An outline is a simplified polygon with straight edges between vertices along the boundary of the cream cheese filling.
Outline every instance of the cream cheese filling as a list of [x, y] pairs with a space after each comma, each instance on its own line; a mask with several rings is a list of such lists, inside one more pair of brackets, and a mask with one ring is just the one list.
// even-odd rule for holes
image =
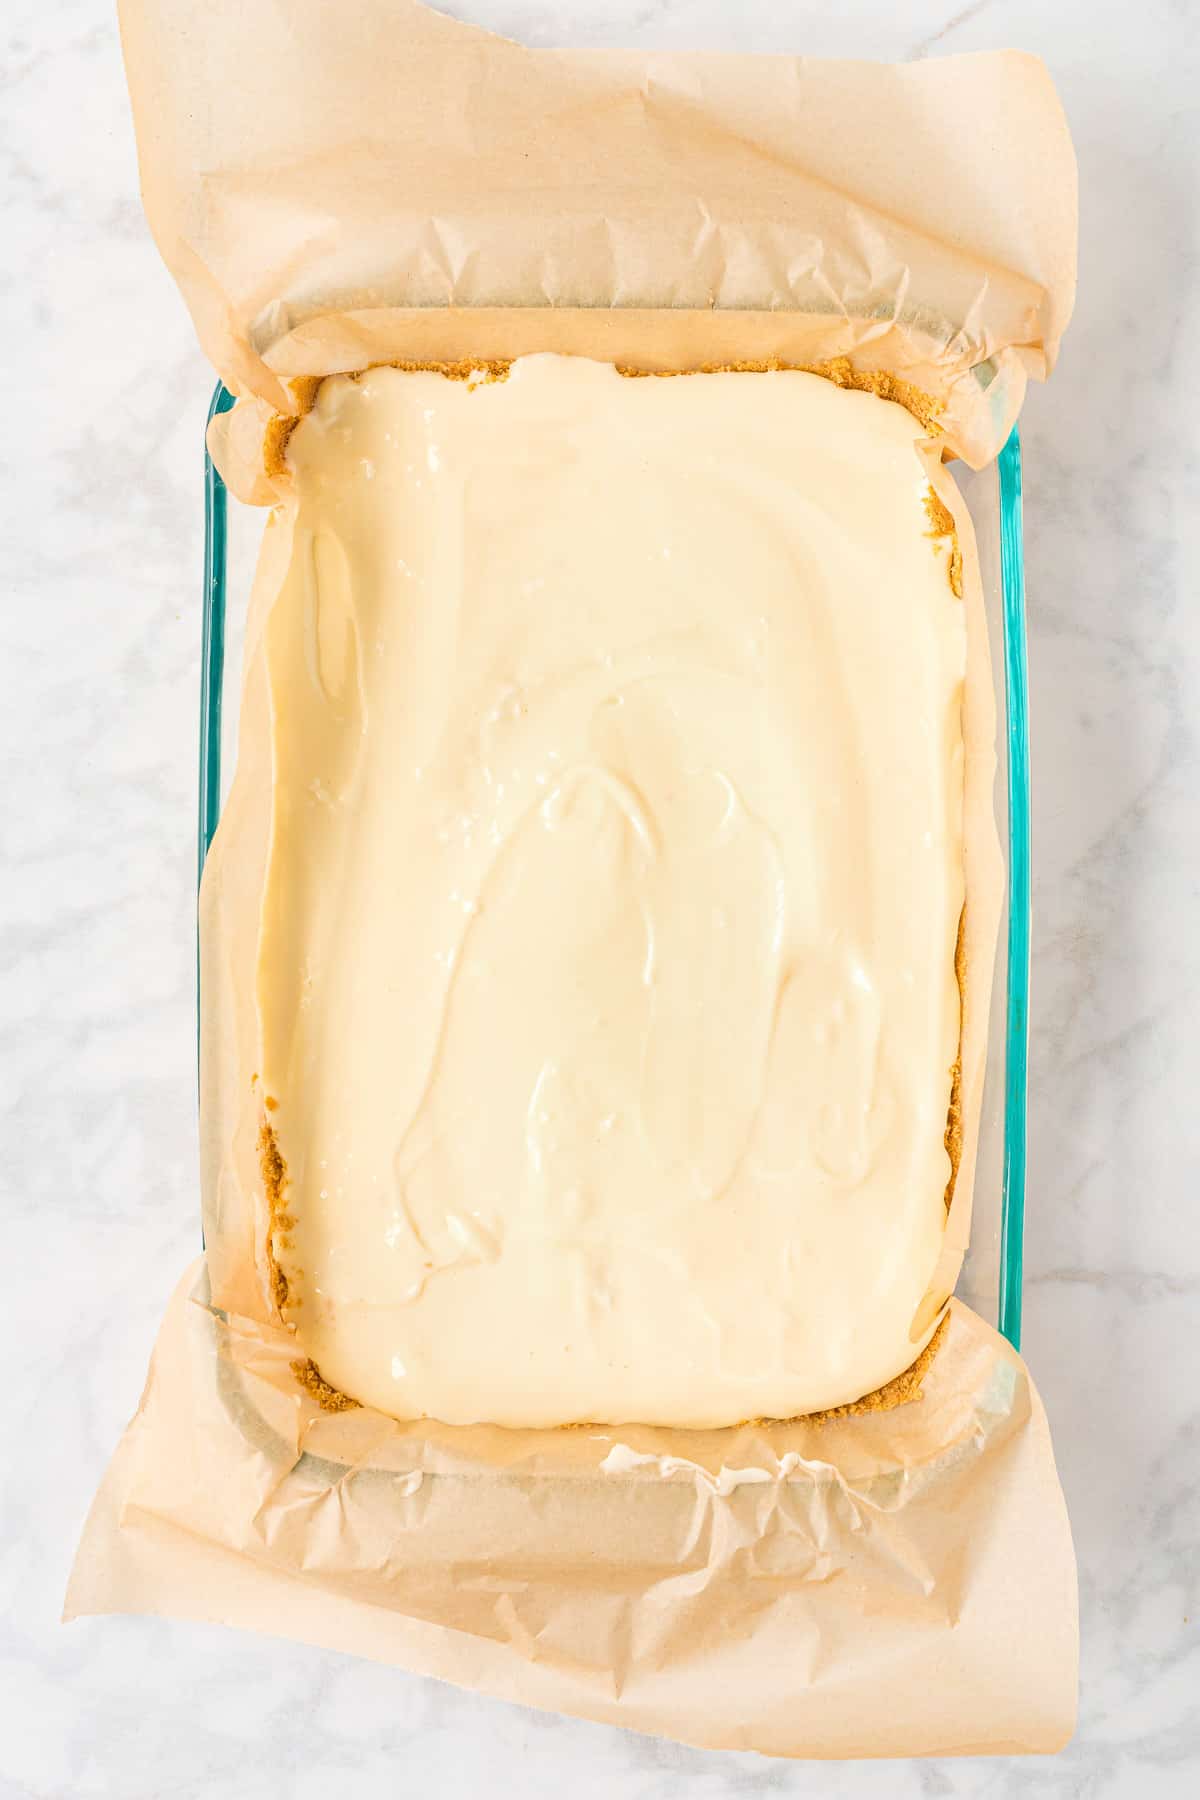
[[961, 1019], [953, 953], [963, 897], [963, 610], [929, 534], [921, 426], [899, 405], [795, 371], [634, 380], [587, 360], [534, 355], [494, 382], [391, 369], [328, 379], [289, 442], [291, 564], [267, 625], [274, 761], [273, 826], [257, 968], [264, 1090], [287, 1173], [286, 1220], [274, 1236], [299, 1345], [333, 1387], [396, 1416], [536, 1426], [582, 1421], [710, 1426], [807, 1412], [858, 1398], [906, 1368], [928, 1337], [926, 1295], [945, 1232], [946, 1119]]

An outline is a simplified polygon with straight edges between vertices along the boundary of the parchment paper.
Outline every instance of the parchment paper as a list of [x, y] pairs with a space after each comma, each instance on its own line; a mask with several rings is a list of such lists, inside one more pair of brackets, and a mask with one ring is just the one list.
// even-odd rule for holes
[[[206, 1256], [180, 1285], [163, 1326], [143, 1401], [94, 1504], [72, 1578], [67, 1613], [138, 1609], [217, 1619], [355, 1651], [504, 1696], [702, 1743], [813, 1757], [1054, 1750], [1073, 1725], [1076, 1654], [1074, 1562], [1044, 1416], [1023, 1363], [982, 1321], [954, 1302], [920, 1402], [846, 1419], [698, 1433], [622, 1427], [540, 1432], [397, 1423], [367, 1409], [326, 1414], [290, 1373], [297, 1347], [272, 1308], [256, 1144], [254, 965], [272, 798], [263, 623], [290, 552], [286, 502], [266, 529], [248, 626], [238, 770], [202, 888], [202, 1169]], [[187, 0], [126, 1], [123, 24], [149, 216], [220, 371], [267, 407], [295, 402], [279, 379], [401, 355], [453, 356], [564, 347], [648, 366], [773, 355], [810, 363], [852, 349], [856, 367], [900, 371], [943, 402], [950, 447], [986, 457], [1007, 431], [1028, 370], [1046, 370], [1071, 301], [1074, 190], [1065, 131], [1044, 71], [1027, 57], [973, 58], [902, 70], [764, 59], [525, 52], [396, 0], [329, 9], [292, 0], [288, 32], [265, 0], [210, 11]], [[933, 1311], [954, 1282], [967, 1230], [1001, 874], [991, 804], [996, 718], [971, 524], [932, 444], [929, 470], [958, 521], [968, 622], [966, 745], [967, 974], [963, 1045], [964, 1152]], [[242, 448], [255, 443], [261, 413], [242, 408]], [[244, 486], [261, 490], [258, 463], [247, 454]], [[989, 154], [954, 146], [982, 130]]]
[[1074, 300], [1077, 177], [1066, 123], [1044, 65], [1012, 51], [891, 66], [776, 56], [527, 50], [405, 0], [289, 0], [284, 11], [264, 0], [121, 0], [122, 29], [147, 217], [212, 360], [230, 386], [286, 412], [294, 403], [284, 381], [402, 357], [512, 356], [530, 350], [575, 351], [656, 368], [770, 355], [805, 364], [849, 353], [860, 366], [894, 370], [944, 400], [947, 442], [976, 466], [996, 453], [1016, 416], [1028, 376], [1049, 373]]

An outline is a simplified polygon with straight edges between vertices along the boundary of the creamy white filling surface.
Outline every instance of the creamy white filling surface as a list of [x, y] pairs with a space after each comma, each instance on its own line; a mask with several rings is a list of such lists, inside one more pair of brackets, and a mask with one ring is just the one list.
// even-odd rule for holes
[[960, 1028], [954, 950], [963, 892], [961, 703], [966, 622], [929, 529], [920, 427], [901, 406], [797, 371], [635, 379], [589, 361], [535, 355], [495, 382], [389, 369], [327, 380], [291, 440], [291, 567], [267, 624], [274, 758], [273, 832], [260, 938], [261, 1081], [289, 1178], [274, 1250], [288, 1278], [298, 1343], [334, 1387], [397, 1416], [535, 1426], [580, 1421], [707, 1425], [802, 1413], [858, 1398], [907, 1367], [929, 1334], [927, 1292], [945, 1230], [946, 1117]]

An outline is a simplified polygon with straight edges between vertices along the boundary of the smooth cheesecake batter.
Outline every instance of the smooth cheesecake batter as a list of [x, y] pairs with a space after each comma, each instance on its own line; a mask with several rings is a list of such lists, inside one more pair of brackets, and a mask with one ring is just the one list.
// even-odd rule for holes
[[275, 765], [273, 836], [260, 939], [261, 1080], [287, 1181], [273, 1242], [299, 1344], [332, 1388], [397, 1416], [535, 1426], [580, 1421], [707, 1425], [802, 1413], [856, 1399], [911, 1364], [933, 1325], [927, 1295], [945, 1229], [946, 1122], [961, 1019], [954, 955], [962, 898], [964, 612], [930, 532], [920, 426], [901, 406], [797, 371], [633, 380], [589, 361], [537, 355], [479, 383], [386, 368], [328, 380], [289, 442], [291, 567], [267, 625]]

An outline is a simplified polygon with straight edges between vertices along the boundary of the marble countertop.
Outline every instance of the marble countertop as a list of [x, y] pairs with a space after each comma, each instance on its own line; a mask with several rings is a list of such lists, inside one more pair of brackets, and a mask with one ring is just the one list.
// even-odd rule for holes
[[1082, 195], [1081, 298], [1052, 387], [1031, 390], [1025, 417], [1035, 835], [1035, 981], [1025, 1351], [1047, 1402], [1079, 1551], [1083, 1641], [1081, 1717], [1076, 1742], [1056, 1760], [816, 1766], [697, 1752], [468, 1695], [331, 1654], [206, 1627], [130, 1618], [57, 1624], [72, 1549], [94, 1487], [139, 1393], [163, 1303], [198, 1241], [193, 1013], [193, 832], [198, 684], [201, 430], [212, 378], [143, 224], [112, 0], [11, 0], [5, 11], [5, 334], [17, 350], [6, 379], [3, 645], [0, 1024], [8, 1289], [0, 1320], [8, 1455], [0, 1472], [0, 1796], [323, 1798], [330, 1793], [632, 1797], [1011, 1795], [1164, 1798], [1200, 1789], [1200, 1309], [1200, 1125], [1194, 1033], [1200, 1002], [1200, 742], [1200, 617], [1196, 562], [1197, 412], [1186, 322], [1197, 317], [1195, 111], [1200, 13], [1186, 1], [850, 0], [459, 0], [447, 9], [530, 42], [790, 50], [890, 58], [1013, 45], [1040, 52], [1060, 87], [1079, 151]]

